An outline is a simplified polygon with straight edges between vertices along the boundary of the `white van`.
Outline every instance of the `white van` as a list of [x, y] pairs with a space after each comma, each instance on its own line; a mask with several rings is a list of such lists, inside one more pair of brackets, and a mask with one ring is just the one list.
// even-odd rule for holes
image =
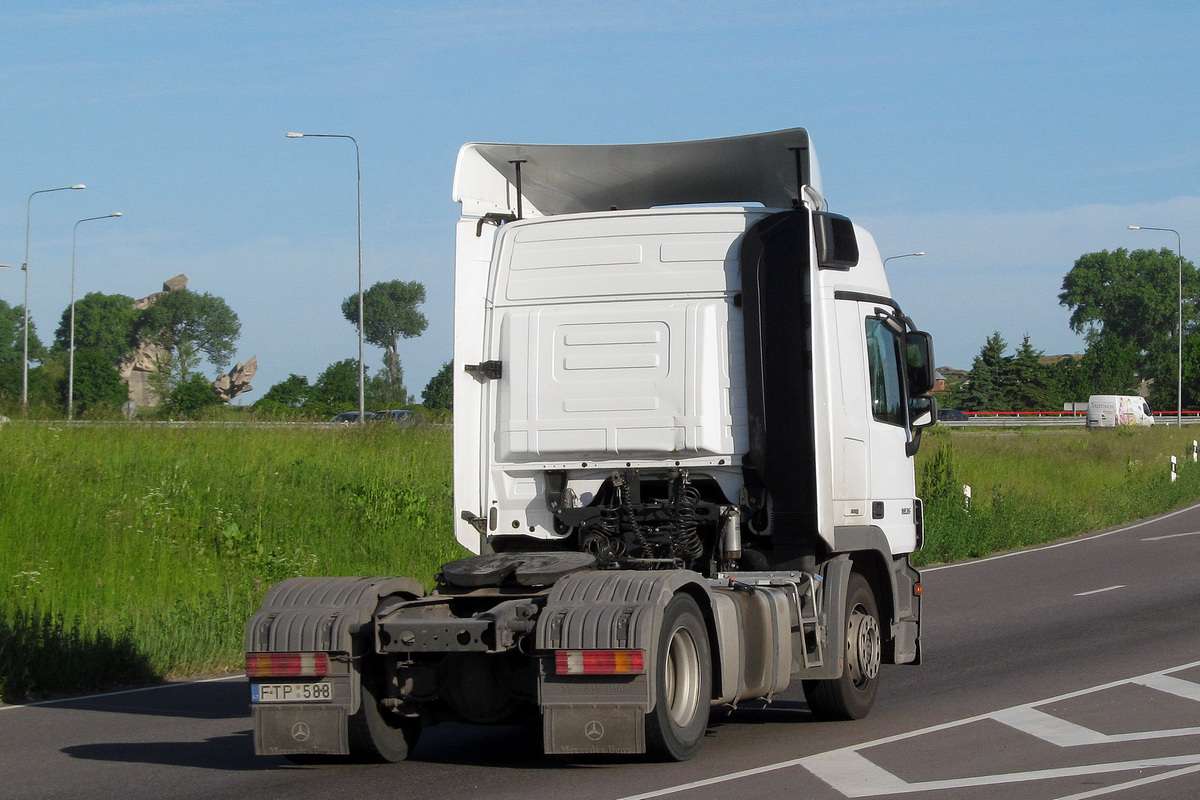
[[1086, 423], [1087, 427], [1146, 426], [1152, 426], [1154, 422], [1152, 412], [1145, 399], [1139, 396], [1099, 395], [1089, 396]]

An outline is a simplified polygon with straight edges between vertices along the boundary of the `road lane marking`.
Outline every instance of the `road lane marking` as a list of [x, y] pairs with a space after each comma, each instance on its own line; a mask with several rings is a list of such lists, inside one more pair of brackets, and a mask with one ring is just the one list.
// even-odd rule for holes
[[1123, 588], [1125, 588], [1125, 585], [1117, 585], [1078, 593], [1073, 596], [1080, 597], [1102, 593], [1112, 591]]
[[[1199, 667], [1200, 661], [1159, 671], [936, 726], [860, 744], [800, 759], [802, 766], [847, 798], [857, 798], [1026, 782], [1165, 767], [1184, 767], [1134, 781], [1136, 785], [1168, 779], [1200, 770], [1200, 753], [1117, 762], [909, 783], [879, 768], [861, 773], [861, 762], [871, 763], [860, 751], [986, 720], [998, 722], [1061, 747], [1134, 742], [1166, 738], [1200, 735], [1200, 727], [1107, 735], [1042, 712], [1037, 708], [1132, 684], [1136, 684], [1184, 698], [1200, 701], [1200, 684], [1173, 677], [1169, 674]], [[1113, 786], [1070, 796], [1075, 800], [1097, 796], [1117, 790]]]
[[1200, 766], [1192, 766], [1177, 770], [1113, 785], [1058, 798], [1055, 800], [1085, 800], [1134, 788], [1200, 771]]
[[1107, 735], [1054, 716], [1030, 707], [1019, 707], [999, 711], [992, 715], [993, 719], [1015, 729], [1061, 747], [1068, 747], [1104, 743], [1110, 739]]
[[1131, 682], [1180, 697], [1200, 702], [1200, 684], [1172, 677], [1166, 674], [1155, 674], [1131, 680]]
[[1173, 534], [1149, 537], [1143, 538], [1142, 541], [1158, 541], [1168, 539], [1200, 535], [1200, 531]]
[[[1183, 697], [1199, 700], [1200, 685], [1174, 678], [1169, 674], [1200, 667], [1200, 660], [1139, 676], [1114, 681], [1017, 706], [890, 736], [834, 750], [623, 797], [618, 800], [649, 800], [800, 766], [823, 780], [822, 774], [847, 784], [825, 782], [847, 797], [869, 797], [876, 788], [879, 794], [899, 794], [940, 789], [1014, 783], [1143, 769], [1178, 766], [1184, 768], [1145, 778], [1144, 782], [1154, 782], [1200, 770], [1200, 754], [1033, 771], [1008, 773], [950, 780], [909, 783], [871, 762], [859, 751], [905, 741], [987, 720], [1004, 722], [1006, 718], [1032, 722], [1036, 716], [1025, 711], [1136, 683]], [[1103, 736], [1105, 743], [1130, 742], [1200, 734], [1200, 727]], [[1106, 790], [1096, 790], [1095, 794], [1072, 796], [1077, 800], [1102, 794]], [[1064, 736], [1068, 722], [1058, 729]]]
[[[896, 779], [900, 785], [892, 783], [874, 785], [856, 779], [851, 783], [841, 785], [834, 783], [819, 771], [824, 767], [823, 760], [836, 762], [836, 759], [823, 759], [823, 757], [838, 755], [838, 750], [804, 760], [803, 766], [848, 798], [855, 798], [937, 791], [947, 789], [966, 788], [1019, 783], [1167, 767], [1183, 766], [1200, 768], [1200, 754], [1195, 754], [1058, 768], [910, 783]], [[836, 771], [830, 771], [830, 776], [837, 776]]]
[[717, 776], [710, 778], [619, 798], [619, 800], [645, 800], [677, 794], [683, 792], [737, 780], [748, 777], [752, 777], [788, 768], [799, 766], [803, 759], [799, 758]]
[[150, 686], [82, 696], [68, 697], [22, 704], [0, 705], [0, 712], [24, 708], [51, 705], [95, 699], [156, 690], [240, 679], [245, 678], [244, 674], [233, 675], [207, 679], [167, 683]]

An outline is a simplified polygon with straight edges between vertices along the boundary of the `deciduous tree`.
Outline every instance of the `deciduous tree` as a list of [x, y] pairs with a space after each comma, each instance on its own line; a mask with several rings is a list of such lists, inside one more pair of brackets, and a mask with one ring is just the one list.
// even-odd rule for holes
[[[94, 291], [77, 300], [75, 306], [75, 346], [77, 350], [94, 349], [104, 356], [113, 365], [137, 346], [133, 336], [134, 327], [141, 313], [133, 307], [133, 298], [118, 294], [108, 295]], [[71, 320], [70, 305], [64, 311], [55, 335], [55, 348], [66, 351], [70, 347]]]
[[237, 315], [222, 298], [206, 293], [200, 294], [187, 289], [179, 289], [164, 294], [142, 312], [136, 326], [136, 333], [172, 353], [176, 352], [182, 343], [189, 343], [219, 369], [227, 367], [233, 355], [236, 341], [240, 333], [240, 322]]
[[[418, 307], [426, 300], [425, 288], [421, 282], [394, 280], [374, 284], [363, 294], [363, 315], [365, 319], [363, 334], [365, 340], [385, 350], [385, 359], [393, 387], [402, 386], [398, 346], [399, 338], [413, 338], [423, 333], [429, 323]], [[344, 300], [342, 310], [346, 319], [355, 325], [359, 324], [358, 294], [354, 294]]]
[[[1085, 334], [1090, 349], [1097, 348], [1097, 353], [1127, 355], [1126, 345], [1132, 346], [1136, 376], [1153, 381], [1151, 404], [1174, 406], [1179, 342], [1177, 336], [1181, 266], [1177, 253], [1169, 249], [1128, 251], [1120, 248], [1111, 252], [1106, 250], [1081, 256], [1064, 278], [1059, 303], [1071, 309], [1070, 326], [1075, 332]], [[1185, 260], [1182, 264], [1183, 317], [1183, 339], [1185, 343], [1195, 334], [1196, 318], [1194, 311], [1200, 295], [1200, 279], [1193, 264]], [[1185, 398], [1193, 396], [1195, 391], [1185, 382]], [[1118, 391], [1115, 387], [1101, 393]]]
[[453, 396], [453, 362], [446, 362], [441, 369], [428, 383], [423, 392], [423, 403], [427, 408], [450, 410], [452, 406]]

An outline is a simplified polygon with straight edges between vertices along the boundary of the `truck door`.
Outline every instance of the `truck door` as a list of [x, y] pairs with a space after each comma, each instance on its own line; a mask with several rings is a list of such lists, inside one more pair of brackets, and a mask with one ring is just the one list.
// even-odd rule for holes
[[859, 302], [859, 310], [866, 355], [869, 498], [869, 524], [882, 528], [893, 553], [910, 552], [916, 547], [916, 533], [914, 510], [915, 485], [912, 458], [905, 452], [912, 433], [909, 427], [902, 325], [887, 311], [874, 304]]

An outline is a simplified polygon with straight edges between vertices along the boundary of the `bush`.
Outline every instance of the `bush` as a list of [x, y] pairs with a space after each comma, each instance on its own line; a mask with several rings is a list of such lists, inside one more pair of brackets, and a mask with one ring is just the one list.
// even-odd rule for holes
[[221, 405], [225, 402], [217, 393], [213, 386], [203, 375], [194, 374], [185, 381], [179, 384], [170, 394], [167, 401], [163, 406], [163, 412], [171, 416], [180, 416], [188, 418], [197, 418], [205, 408]]

